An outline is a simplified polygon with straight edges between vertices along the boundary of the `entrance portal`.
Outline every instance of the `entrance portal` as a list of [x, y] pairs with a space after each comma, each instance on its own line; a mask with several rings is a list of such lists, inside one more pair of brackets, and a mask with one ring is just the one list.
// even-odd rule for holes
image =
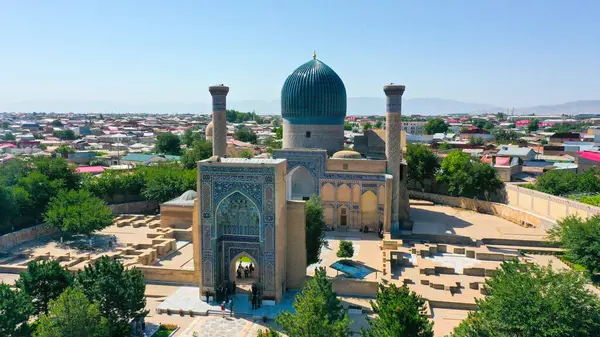
[[259, 271], [259, 267], [255, 259], [248, 254], [242, 253], [231, 260], [230, 271], [230, 280], [235, 281], [237, 292], [246, 293], [250, 293], [253, 284], [259, 284], [260, 278]]

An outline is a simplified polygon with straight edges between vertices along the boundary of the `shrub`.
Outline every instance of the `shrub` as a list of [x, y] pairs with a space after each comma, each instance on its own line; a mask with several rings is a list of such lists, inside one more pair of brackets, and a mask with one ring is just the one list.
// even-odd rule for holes
[[344, 258], [351, 258], [354, 254], [354, 250], [352, 244], [352, 242], [343, 240], [340, 243], [338, 251], [336, 255], [339, 257]]

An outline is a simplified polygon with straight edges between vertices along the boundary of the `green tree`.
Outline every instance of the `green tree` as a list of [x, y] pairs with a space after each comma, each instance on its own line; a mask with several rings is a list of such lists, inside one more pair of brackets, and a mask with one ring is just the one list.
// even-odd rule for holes
[[35, 221], [41, 220], [43, 214], [46, 210], [50, 199], [58, 193], [64, 186], [63, 180], [50, 180], [48, 176], [36, 170], [25, 177], [20, 179], [17, 186], [21, 194], [21, 201], [18, 206], [19, 210], [19, 214], [29, 214], [33, 217]]
[[258, 337], [278, 337], [282, 336], [276, 331], [271, 328], [268, 329], [263, 331], [264, 330], [259, 330], [257, 336]]
[[297, 296], [293, 305], [296, 312], [292, 314], [286, 310], [277, 315], [276, 321], [282, 328], [283, 332], [289, 336], [300, 337], [348, 337], [350, 322], [347, 312], [343, 307], [335, 292], [333, 291], [331, 281], [327, 278], [325, 268], [316, 268], [314, 277], [308, 280], [302, 290]]
[[596, 215], [587, 220], [583, 220], [577, 216], [569, 216], [559, 221], [549, 232], [550, 238], [560, 243], [561, 247], [565, 249], [566, 258], [570, 261], [586, 267], [592, 273], [596, 273], [600, 272], [600, 216]]
[[26, 294], [21, 291], [13, 291], [8, 284], [0, 283], [0, 336], [13, 337], [24, 337], [29, 336], [30, 329], [27, 323], [30, 316], [33, 312], [33, 307], [30, 299]]
[[15, 141], [16, 139], [16, 138], [13, 134], [9, 132], [10, 133], [6, 133], [3, 138], [6, 141]]
[[573, 271], [557, 272], [548, 267], [541, 267], [534, 264], [522, 263], [516, 261], [503, 263], [494, 277], [486, 280], [485, 289], [490, 296], [477, 300], [478, 309], [469, 315], [454, 331], [453, 337], [510, 337], [517, 336], [588, 337], [600, 336], [600, 300], [585, 287], [586, 280], [581, 274]]
[[282, 139], [283, 135], [283, 128], [284, 127], [280, 126], [275, 130], [276, 139]]
[[352, 124], [351, 124], [347, 122], [345, 122], [344, 125], [344, 130], [347, 131], [351, 131], [353, 128]]
[[10, 127], [10, 123], [8, 122], [2, 122], [1, 124], [1, 128], [4, 129], [8, 129]]
[[26, 176], [30, 172], [32, 171], [33, 167], [23, 160], [19, 158], [13, 158], [0, 166], [0, 185], [8, 186], [12, 186], [16, 184], [21, 178]]
[[50, 300], [56, 299], [62, 292], [72, 284], [72, 278], [70, 274], [67, 270], [60, 266], [60, 263], [54, 260], [41, 260], [28, 263], [26, 272], [20, 274], [19, 278], [16, 282], [16, 286], [25, 293], [28, 294], [35, 308], [35, 313], [39, 315], [47, 312]]
[[62, 127], [63, 125], [61, 121], [57, 119], [55, 120], [53, 120], [51, 124], [52, 126], [57, 127]]
[[372, 123], [367, 121], [367, 122], [362, 125], [362, 127], [363, 131], [367, 131], [373, 128]]
[[186, 169], [195, 169], [198, 161], [206, 159], [212, 156], [212, 143], [208, 141], [204, 140], [195, 140], [190, 148], [183, 153], [182, 162]]
[[424, 189], [424, 181], [427, 179], [433, 179], [435, 176], [440, 166], [437, 156], [425, 145], [419, 144], [408, 144], [406, 154], [406, 159], [408, 167], [408, 179], [419, 183]]
[[108, 323], [107, 319], [101, 316], [98, 304], [91, 303], [81, 291], [77, 289], [67, 288], [56, 300], [52, 300], [49, 305], [49, 313], [41, 316], [37, 325], [34, 337], [106, 337], [110, 336]]
[[472, 198], [480, 198], [487, 199], [503, 185], [499, 179], [494, 168], [477, 160], [473, 160], [470, 155], [458, 150], [450, 152], [442, 161], [440, 169], [436, 176], [437, 182], [447, 183], [450, 194]]
[[381, 129], [383, 124], [384, 123], [380, 120], [378, 120], [375, 124], [375, 128], [377, 129]]
[[564, 170], [550, 170], [537, 178], [535, 183], [536, 189], [542, 192], [554, 195], [566, 195], [577, 191], [579, 186], [577, 174], [573, 172]]
[[577, 176], [578, 180], [577, 188], [579, 192], [584, 193], [595, 193], [600, 192], [600, 180], [598, 177], [598, 172], [595, 168], [590, 168], [583, 173]]
[[494, 142], [497, 144], [514, 144], [518, 142], [518, 141], [521, 137], [521, 135], [513, 131], [506, 131], [502, 129], [499, 129], [494, 135]]
[[424, 124], [424, 130], [426, 134], [431, 135], [435, 134], [436, 133], [443, 133], [447, 132], [448, 129], [448, 125], [440, 118], [435, 118], [428, 121]]
[[58, 130], [53, 132], [53, 136], [58, 138], [62, 140], [74, 140], [77, 138], [73, 130], [68, 129], [66, 130]]
[[272, 126], [276, 128], [278, 128], [280, 125], [280, 120], [278, 118], [274, 118], [272, 122]]
[[538, 120], [534, 118], [529, 123], [527, 127], [528, 132], [534, 132], [538, 130], [539, 128], [539, 124]]
[[197, 128], [189, 128], [184, 131], [184, 133], [181, 138], [183, 145], [184, 143], [187, 147], [191, 147], [195, 141], [201, 140], [205, 140], [204, 139], [203, 135], [199, 132]]
[[323, 211], [324, 213], [324, 208], [319, 197], [313, 195], [306, 203], [306, 245], [307, 263], [308, 265], [316, 263], [320, 261], [320, 254], [324, 241], [323, 234], [325, 225]]
[[186, 170], [177, 164], [169, 163], [164, 164], [157, 165], [150, 167], [145, 167], [138, 170], [139, 174], [141, 174], [144, 180], [144, 186], [141, 192], [145, 199], [159, 203], [163, 203], [181, 195], [184, 191], [196, 189], [196, 177], [195, 170]]
[[171, 132], [166, 132], [158, 135], [156, 143], [156, 152], [169, 155], [179, 155], [181, 151], [181, 142], [180, 138]]
[[104, 317], [108, 318], [110, 325], [111, 336], [123, 336], [128, 335], [130, 329], [129, 322], [134, 318], [146, 316], [148, 312], [144, 310], [146, 302], [144, 294], [145, 290], [145, 286], [143, 274], [137, 268], [125, 269], [119, 260], [105, 256], [101, 256], [93, 265], [86, 266], [84, 270], [76, 275], [75, 281], [75, 285], [81, 289], [89, 300], [100, 305], [100, 311]]
[[414, 292], [410, 291], [407, 286], [397, 287], [393, 283], [387, 287], [380, 284], [378, 292], [376, 296], [376, 301], [371, 301], [371, 306], [376, 315], [374, 319], [367, 318], [370, 329], [361, 329], [361, 337], [433, 337], [433, 324], [426, 316], [426, 309], [425, 300]]
[[256, 144], [257, 140], [257, 135], [249, 129], [245, 128], [244, 128], [237, 130], [234, 135], [234, 139], [244, 142], [248, 142], [254, 144]]
[[59, 229], [66, 232], [89, 235], [95, 231], [103, 229], [111, 225], [113, 218], [112, 211], [105, 205], [104, 201], [92, 195], [88, 190], [62, 190], [50, 201], [48, 209], [44, 215], [44, 220], [48, 226]]
[[64, 144], [62, 144], [58, 146], [54, 152], [55, 153], [57, 153], [64, 158], [66, 158], [67, 157], [69, 153], [73, 153], [76, 151], [70, 145]]
[[253, 158], [255, 154], [253, 149], [249, 149], [248, 148], [244, 149], [238, 150], [236, 155], [235, 156], [235, 157], [240, 158]]
[[336, 254], [337, 257], [344, 258], [351, 258], [354, 254], [354, 249], [351, 241], [342, 240], [339, 244], [339, 248]]
[[50, 181], [60, 181], [63, 186], [68, 189], [74, 189], [79, 187], [80, 177], [76, 174], [75, 174], [73, 166], [69, 165], [67, 161], [63, 158], [51, 158], [42, 157], [34, 159], [34, 163], [36, 170], [46, 176]]
[[449, 150], [453, 148], [453, 146], [446, 142], [443, 142], [439, 144], [438, 150], [442, 151]]
[[0, 185], [0, 235], [7, 233], [11, 231], [11, 226], [12, 220], [17, 213], [18, 215], [17, 206], [15, 200], [13, 196], [13, 190], [9, 187]]

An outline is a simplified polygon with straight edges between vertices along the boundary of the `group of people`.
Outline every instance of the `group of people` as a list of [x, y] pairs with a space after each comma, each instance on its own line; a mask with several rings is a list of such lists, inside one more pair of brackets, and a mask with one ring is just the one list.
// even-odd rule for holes
[[242, 266], [242, 262], [240, 262], [237, 269], [237, 278], [246, 278], [250, 278], [252, 275], [253, 270], [254, 272], [254, 267], [252, 263], [252, 262], [247, 266]]

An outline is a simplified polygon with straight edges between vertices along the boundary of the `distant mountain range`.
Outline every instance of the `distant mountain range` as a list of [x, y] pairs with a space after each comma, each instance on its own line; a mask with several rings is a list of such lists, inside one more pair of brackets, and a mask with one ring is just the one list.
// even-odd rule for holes
[[[0, 111], [17, 111], [30, 112], [34, 111], [79, 112], [116, 113], [138, 112], [143, 113], [202, 113], [207, 114], [211, 112], [211, 104], [206, 102], [190, 103], [163, 102], [151, 103], [139, 103], [96, 101], [64, 102], [54, 101], [35, 102], [0, 103]], [[507, 110], [503, 107], [436, 98], [412, 98], [403, 100], [403, 113], [407, 115], [441, 115], [455, 113], [494, 113]], [[589, 113], [600, 113], [600, 100], [582, 100], [555, 105], [544, 105], [529, 107], [515, 108], [515, 114], [526, 114], [533, 113], [541, 115], [551, 115]], [[349, 97], [348, 102], [347, 115], [383, 115], [385, 111], [385, 98], [379, 97]], [[232, 100], [227, 103], [228, 108], [244, 111], [255, 111], [260, 114], [280, 114], [280, 101], [245, 100], [239, 101]]]

